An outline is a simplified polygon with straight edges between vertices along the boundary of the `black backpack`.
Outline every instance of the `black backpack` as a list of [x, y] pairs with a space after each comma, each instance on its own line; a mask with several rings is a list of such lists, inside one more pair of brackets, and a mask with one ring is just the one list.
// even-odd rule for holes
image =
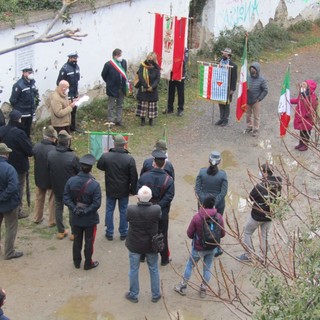
[[201, 245], [205, 250], [209, 250], [214, 249], [219, 246], [221, 238], [221, 227], [218, 220], [216, 216], [212, 216], [214, 217], [209, 217], [203, 218], [202, 216], [202, 238]]

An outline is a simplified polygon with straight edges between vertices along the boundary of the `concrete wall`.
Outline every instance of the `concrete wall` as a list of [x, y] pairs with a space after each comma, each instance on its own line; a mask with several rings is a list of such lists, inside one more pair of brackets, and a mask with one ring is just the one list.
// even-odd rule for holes
[[[79, 83], [80, 93], [82, 94], [96, 87], [100, 87], [103, 82], [100, 76], [104, 63], [110, 59], [114, 48], [121, 48], [123, 52], [123, 57], [127, 59], [130, 65], [137, 65], [153, 47], [154, 15], [147, 12], [169, 14], [172, 0], [151, 1], [145, 0], [132, 0], [130, 1], [106, 1], [109, 5], [100, 7], [94, 12], [90, 10], [72, 14], [72, 22], [67, 25], [59, 21], [52, 31], [68, 28], [80, 28], [82, 33], [89, 34], [80, 42], [68, 39], [64, 39], [56, 42], [44, 44], [37, 44], [27, 49], [25, 53], [12, 52], [0, 56], [1, 73], [0, 78], [0, 87], [3, 91], [0, 95], [1, 104], [9, 99], [13, 83], [21, 76], [21, 67], [24, 54], [26, 61], [32, 58], [36, 82], [43, 102], [50, 91], [55, 89], [55, 85], [59, 70], [67, 58], [67, 54], [73, 51], [78, 51], [79, 57], [79, 64], [81, 71], [81, 79]], [[51, 20], [46, 20], [37, 22], [31, 22], [26, 25], [19, 25], [14, 29], [0, 29], [1, 45], [2, 49], [15, 45], [15, 36], [29, 32], [35, 32], [36, 36], [42, 33]], [[188, 16], [189, 8], [189, 0], [175, 0], [173, 4], [172, 15], [183, 16]], [[43, 116], [47, 114], [45, 109]]]

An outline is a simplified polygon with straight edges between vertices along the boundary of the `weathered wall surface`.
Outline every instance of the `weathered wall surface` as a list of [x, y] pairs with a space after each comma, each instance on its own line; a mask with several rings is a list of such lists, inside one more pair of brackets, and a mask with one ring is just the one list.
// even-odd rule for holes
[[[153, 47], [154, 15], [147, 12], [169, 14], [172, 0], [151, 1], [145, 0], [133, 0], [129, 1], [106, 1], [107, 6], [102, 5], [94, 12], [90, 10], [73, 14], [71, 23], [66, 25], [59, 22], [52, 31], [68, 28], [80, 28], [82, 32], [89, 35], [80, 42], [68, 39], [46, 44], [37, 44], [27, 49], [6, 54], [0, 56], [1, 73], [0, 78], [0, 87], [3, 91], [0, 95], [1, 104], [9, 99], [13, 83], [20, 77], [23, 60], [27, 62], [31, 59], [35, 72], [36, 83], [43, 102], [50, 91], [55, 89], [57, 76], [60, 68], [67, 61], [67, 54], [73, 51], [78, 51], [79, 57], [79, 65], [81, 69], [81, 78], [79, 85], [81, 94], [101, 85], [103, 81], [100, 76], [104, 63], [111, 58], [112, 51], [116, 48], [122, 49], [124, 58], [128, 60], [129, 65], [137, 65]], [[13, 46], [17, 36], [30, 32], [35, 32], [35, 36], [42, 33], [51, 19], [38, 22], [31, 22], [27, 25], [19, 25], [14, 29], [0, 29], [1, 47], [6, 48]], [[189, 0], [175, 0], [173, 4], [172, 15], [183, 16], [188, 16], [189, 8]], [[43, 116], [47, 114], [45, 109]]]
[[223, 0], [208, 0], [203, 12], [202, 19], [202, 30], [199, 36], [201, 38], [200, 45], [201, 46], [210, 39], [218, 36], [220, 32], [226, 29], [231, 29], [235, 26], [242, 26], [249, 31], [260, 21], [265, 26], [270, 20], [275, 18], [276, 11], [278, 7], [287, 7], [287, 15], [279, 15], [286, 20], [283, 21], [284, 25], [294, 19], [309, 19], [313, 20], [319, 17], [319, 5], [317, 0]]

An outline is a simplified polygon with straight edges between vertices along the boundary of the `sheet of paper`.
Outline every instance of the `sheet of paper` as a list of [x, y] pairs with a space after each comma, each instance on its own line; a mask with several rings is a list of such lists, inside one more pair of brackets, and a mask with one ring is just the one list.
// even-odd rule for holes
[[89, 96], [87, 95], [85, 95], [81, 97], [75, 104], [77, 107], [81, 105], [83, 103], [88, 101], [89, 100]]

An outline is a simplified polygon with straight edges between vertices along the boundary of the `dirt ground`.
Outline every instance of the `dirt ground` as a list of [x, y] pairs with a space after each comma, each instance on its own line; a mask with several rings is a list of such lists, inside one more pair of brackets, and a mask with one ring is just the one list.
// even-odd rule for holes
[[[178, 311], [181, 319], [189, 320], [212, 319], [238, 319], [223, 303], [210, 297], [200, 300], [196, 291], [189, 289], [186, 298], [173, 292], [173, 285], [179, 281], [188, 255], [186, 244], [191, 244], [186, 235], [186, 229], [196, 209], [196, 200], [194, 194], [194, 182], [200, 168], [208, 165], [208, 157], [211, 150], [221, 150], [223, 159], [220, 167], [227, 172], [229, 180], [226, 215], [234, 210], [242, 228], [250, 211], [246, 204], [247, 190], [252, 186], [246, 171], [258, 174], [257, 161], [267, 159], [277, 163], [279, 155], [282, 155], [289, 172], [296, 173], [300, 170], [296, 163], [288, 154], [279, 136], [277, 108], [282, 82], [288, 62], [291, 62], [292, 95], [296, 94], [296, 84], [300, 81], [311, 78], [319, 81], [319, 71], [317, 67], [319, 60], [319, 45], [294, 51], [285, 60], [268, 63], [261, 61], [262, 72], [268, 80], [270, 93], [262, 103], [260, 135], [256, 138], [243, 134], [245, 127], [245, 119], [238, 124], [235, 120], [235, 100], [232, 104], [230, 125], [224, 128], [214, 126], [211, 121], [219, 115], [216, 106], [213, 114], [212, 103], [203, 100], [187, 101], [185, 116], [187, 119], [185, 128], [168, 127], [169, 158], [175, 166], [176, 176], [176, 193], [170, 214], [169, 240], [172, 258], [171, 266], [159, 267], [162, 284], [163, 299], [156, 304], [151, 302], [149, 275], [146, 264], [141, 264], [140, 277], [140, 295], [138, 304], [132, 304], [123, 298], [128, 289], [128, 256], [126, 248], [116, 233], [114, 242], [108, 242], [104, 236], [104, 201], [100, 211], [101, 222], [99, 226], [95, 246], [94, 258], [100, 262], [99, 267], [90, 271], [78, 270], [73, 267], [71, 252], [72, 244], [67, 238], [61, 241], [55, 239], [53, 231], [47, 229], [47, 219], [43, 225], [33, 226], [29, 220], [20, 222], [16, 246], [26, 254], [23, 258], [9, 261], [0, 260], [0, 285], [7, 290], [7, 300], [4, 308], [5, 314], [14, 320], [27, 319], [44, 320], [80, 320], [84, 319], [97, 320], [138, 320], [142, 319], [157, 320], [169, 319], [168, 313], [176, 316]], [[225, 254], [219, 257], [227, 270], [234, 272], [246, 293], [254, 296], [255, 290], [249, 282], [252, 269], [239, 263], [229, 255]], [[223, 240], [224, 248], [233, 256], [241, 253], [241, 246], [228, 236]], [[293, 151], [294, 155], [301, 161], [314, 165], [311, 151], [300, 153]], [[139, 170], [144, 159], [148, 154], [133, 153]], [[294, 137], [288, 136], [285, 140], [291, 151], [296, 143]], [[94, 171], [103, 186], [103, 176], [100, 172]], [[118, 224], [118, 215], [116, 211], [114, 223]], [[194, 275], [192, 280], [198, 285], [199, 281]], [[137, 200], [133, 196], [129, 201], [133, 203]], [[313, 185], [314, 192], [319, 186]]]

